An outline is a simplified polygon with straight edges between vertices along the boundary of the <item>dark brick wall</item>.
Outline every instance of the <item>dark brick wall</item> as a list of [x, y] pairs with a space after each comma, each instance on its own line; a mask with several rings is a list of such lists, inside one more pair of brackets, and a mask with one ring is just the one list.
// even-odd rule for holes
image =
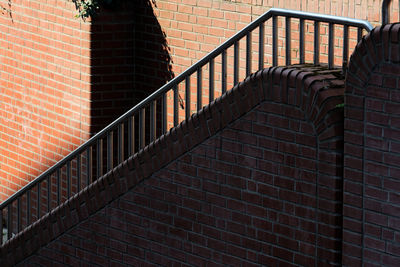
[[124, 0], [119, 2], [114, 9], [102, 8], [99, 14], [93, 21], [91, 27], [91, 48], [90, 52], [91, 64], [91, 82], [92, 86], [91, 99], [91, 133], [94, 134], [109, 124], [167, 82], [173, 77], [169, 49], [165, 35], [154, 13], [151, 0]]
[[[376, 29], [359, 43], [352, 56], [345, 84], [337, 71], [324, 71], [321, 67], [302, 66], [271, 68], [256, 73], [190, 118], [101, 178], [1, 247], [0, 265], [78, 265], [173, 265], [245, 265], [386, 266], [400, 266], [399, 159], [399, 72], [400, 53], [399, 40], [400, 24], [393, 24]], [[344, 108], [336, 106], [344, 101]]]
[[368, 266], [400, 266], [400, 119], [400, 51], [399, 40], [400, 24], [391, 24], [376, 29], [359, 44], [352, 57], [346, 87], [344, 150], [345, 154], [344, 189], [344, 223], [343, 264], [349, 266], [363, 265]]
[[[21, 265], [40, 264], [45, 265], [62, 264], [135, 265], [199, 265], [212, 264], [256, 266], [260, 264], [274, 266], [282, 264], [313, 265], [341, 265], [341, 160], [343, 111], [335, 105], [343, 101], [343, 81], [336, 77], [337, 71], [324, 71], [320, 68], [300, 67], [267, 69], [254, 75], [180, 126], [136, 158], [98, 181], [90, 188], [54, 213], [65, 214], [65, 219], [55, 215], [39, 222], [40, 231], [48, 235], [39, 235], [37, 243], [57, 237], [24, 261]], [[20, 238], [26, 240], [26, 248], [34, 250], [29, 244], [35, 244], [35, 234], [23, 233]], [[118, 196], [134, 185], [132, 189], [118, 198]], [[25, 246], [14, 249], [24, 251]], [[170, 155], [164, 151], [176, 151]], [[169, 164], [160, 169], [163, 163]]]

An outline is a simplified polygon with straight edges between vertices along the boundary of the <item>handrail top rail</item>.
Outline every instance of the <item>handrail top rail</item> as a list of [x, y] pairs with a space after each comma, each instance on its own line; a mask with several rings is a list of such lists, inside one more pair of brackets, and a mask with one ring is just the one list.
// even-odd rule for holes
[[55, 164], [12, 195], [0, 204], [0, 210], [4, 209], [4, 208], [27, 191], [32, 188], [38, 183], [42, 182], [47, 176], [52, 174], [59, 168], [69, 161], [73, 160], [75, 156], [81, 153], [99, 138], [104, 137], [110, 131], [114, 129], [126, 119], [149, 104], [153, 101], [159, 98], [165, 93], [181, 82], [187, 77], [206, 64], [243, 37], [250, 32], [273, 16], [283, 16], [293, 18], [344, 25], [362, 28], [370, 32], [373, 28], [371, 24], [366, 20], [347, 18], [336, 16], [300, 11], [277, 8], [271, 8], [262, 15], [227, 40], [183, 72], [155, 91], [135, 106], [126, 112], [103, 129]]

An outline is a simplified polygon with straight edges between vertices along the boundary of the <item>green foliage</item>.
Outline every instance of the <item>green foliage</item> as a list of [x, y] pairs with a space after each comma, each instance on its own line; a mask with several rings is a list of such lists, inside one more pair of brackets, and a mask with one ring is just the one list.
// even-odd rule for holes
[[344, 108], [344, 105], [346, 104], [342, 103], [341, 104], [337, 104], [336, 107], [337, 108]]
[[105, 5], [109, 7], [111, 7], [116, 4], [117, 0], [73, 0], [78, 10], [78, 14], [75, 16], [84, 19], [96, 16], [97, 13], [101, 5]]

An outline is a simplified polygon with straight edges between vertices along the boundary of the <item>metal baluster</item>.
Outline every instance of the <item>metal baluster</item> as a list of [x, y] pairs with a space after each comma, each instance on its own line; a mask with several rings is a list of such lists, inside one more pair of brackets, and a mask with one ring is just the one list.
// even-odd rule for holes
[[252, 46], [251, 48], [252, 42], [252, 32], [248, 32], [246, 36], [246, 76], [249, 76], [251, 73], [252, 55]]
[[118, 127], [118, 164], [122, 163], [122, 162], [124, 159], [124, 125], [122, 122]]
[[128, 157], [133, 155], [135, 152], [135, 117], [133, 116], [128, 119]]
[[3, 209], [0, 209], [0, 232], [1, 234], [0, 247], [3, 243]]
[[20, 208], [21, 204], [20, 206], [20, 201], [21, 197], [18, 197], [17, 200], [17, 231], [20, 232], [21, 230], [21, 223]]
[[41, 182], [38, 182], [37, 189], [37, 221], [40, 217], [40, 208], [41, 204], [40, 206], [41, 192]]
[[113, 167], [113, 140], [114, 136], [113, 131], [110, 131], [107, 135], [107, 172], [109, 172]]
[[314, 64], [317, 65], [319, 64], [319, 51], [320, 47], [319, 40], [319, 23], [318, 21], [314, 21]]
[[221, 78], [221, 88], [223, 94], [226, 90], [227, 86], [227, 51], [225, 50], [223, 50], [221, 55], [222, 57], [222, 68], [221, 73], [222, 77]]
[[191, 100], [190, 83], [190, 76], [188, 75], [185, 80], [185, 115], [186, 120], [189, 119], [191, 112]]
[[179, 94], [178, 90], [178, 86], [176, 85], [175, 85], [173, 90], [174, 98], [173, 105], [174, 111], [174, 116], [173, 114], [174, 120], [174, 126], [177, 126], [179, 121], [179, 117], [178, 102], [178, 94]]
[[51, 209], [51, 176], [50, 174], [47, 178], [47, 204], [48, 208], [47, 209], [49, 213]]
[[[390, 10], [389, 5], [390, 7], [391, 0], [384, 0], [382, 3], [382, 25], [388, 24], [390, 19]], [[400, 7], [400, 1], [399, 3], [399, 9]]]
[[286, 17], [285, 20], [285, 25], [286, 27], [285, 32], [286, 56], [286, 65], [291, 65], [291, 27], [290, 23], [291, 19], [290, 17]]
[[162, 104], [163, 108], [162, 117], [162, 134], [165, 134], [167, 130], [167, 98], [165, 92], [162, 97]]
[[67, 168], [67, 195], [67, 199], [69, 199], [71, 194], [71, 163], [69, 160], [67, 163], [66, 169]]
[[12, 235], [12, 229], [13, 231], [12, 222], [12, 201], [8, 206], [8, 229], [7, 227], [8, 233], [8, 240], [11, 239]]
[[329, 23], [329, 27], [328, 44], [328, 68], [331, 69], [333, 68], [334, 64], [334, 25], [333, 23]]
[[212, 58], [209, 63], [209, 103], [211, 103], [214, 99], [214, 59]]
[[153, 141], [155, 141], [156, 137], [156, 103], [157, 103], [155, 99], [150, 105], [150, 142]]
[[80, 192], [81, 184], [81, 154], [78, 154], [77, 157], [77, 191]]
[[200, 66], [197, 70], [197, 111], [199, 111], [202, 107], [202, 69]]
[[145, 145], [145, 108], [142, 108], [139, 112], [139, 149], [143, 149]]
[[31, 213], [30, 206], [31, 206], [30, 199], [31, 199], [30, 194], [30, 190], [28, 190], [27, 193], [27, 226], [31, 225], [30, 224], [31, 216], [30, 211]]
[[86, 153], [86, 157], [87, 157], [86, 161], [87, 165], [86, 174], [86, 186], [87, 186], [91, 183], [92, 179], [92, 148], [91, 146], [87, 148]]
[[343, 70], [345, 70], [347, 66], [348, 58], [348, 50], [349, 44], [348, 35], [349, 27], [346, 25], [344, 25], [343, 32], [343, 56], [342, 66]]
[[264, 38], [265, 32], [264, 34], [265, 27], [264, 22], [262, 22], [259, 27], [259, 64], [258, 69], [260, 70], [264, 68]]
[[362, 28], [358, 27], [357, 30], [357, 42], [360, 42], [362, 38]]
[[234, 44], [234, 84], [235, 86], [238, 82], [239, 74], [239, 41], [236, 41]]
[[61, 184], [60, 169], [57, 169], [56, 173], [57, 183], [57, 206], [59, 206], [61, 201]]
[[96, 151], [97, 159], [97, 177], [94, 177], [97, 179], [103, 175], [103, 139], [101, 138], [97, 140], [97, 147]]
[[278, 64], [278, 52], [277, 48], [278, 42], [277, 22], [277, 16], [273, 16], [272, 18], [273, 26], [273, 32], [272, 36], [273, 40], [272, 39], [273, 45], [273, 50], [272, 54], [273, 58], [273, 66], [277, 66]]
[[300, 19], [300, 23], [299, 25], [300, 29], [299, 34], [299, 50], [300, 64], [304, 64], [305, 62], [305, 40], [304, 23], [304, 19]]

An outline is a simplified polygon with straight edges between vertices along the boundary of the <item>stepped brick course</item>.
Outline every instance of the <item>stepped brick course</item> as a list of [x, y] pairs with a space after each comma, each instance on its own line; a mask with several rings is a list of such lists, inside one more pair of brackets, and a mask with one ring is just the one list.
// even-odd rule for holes
[[[91, 135], [188, 67], [270, 8], [275, 7], [366, 19], [374, 25], [380, 24], [380, 1], [289, 1], [273, 1], [179, 0], [167, 1], [161, 0], [117, 1], [124, 5], [112, 10], [102, 10], [100, 16], [92, 22], [74, 18], [77, 13], [72, 0], [0, 0], [0, 40], [1, 44], [0, 59], [0, 132], [1, 136], [0, 171], [1, 182], [0, 191], [0, 202], [5, 199], [74, 149]], [[271, 22], [267, 22], [266, 29], [265, 66], [272, 63]], [[298, 62], [298, 25], [296, 20], [292, 20], [292, 51], [293, 63]], [[312, 55], [312, 24], [306, 26], [306, 60], [311, 63]], [[321, 61], [327, 61], [326, 35], [321, 38]], [[278, 42], [279, 63], [284, 65], [284, 39]], [[337, 51], [340, 47], [343, 30], [338, 26], [334, 32], [337, 39]], [[356, 46], [356, 31], [350, 30], [350, 47]], [[240, 77], [245, 78], [245, 61], [240, 60]], [[398, 16], [398, 5], [392, 4], [392, 20]], [[228, 52], [228, 73], [233, 64], [231, 48]], [[217, 58], [215, 80], [219, 81], [220, 62]], [[173, 127], [172, 109], [169, 109], [168, 127]], [[233, 76], [227, 75], [228, 88], [232, 86]], [[321, 26], [321, 34], [327, 34], [327, 24]], [[339, 53], [334, 62], [339, 66], [342, 64]], [[198, 108], [193, 100], [191, 109], [194, 113]], [[180, 122], [185, 118], [184, 111], [180, 109]], [[203, 103], [207, 103], [209, 94], [203, 94]], [[240, 45], [242, 55], [246, 42], [242, 41]], [[215, 97], [220, 96], [221, 91], [216, 87]], [[258, 66], [253, 56], [253, 71]], [[257, 40], [258, 31], [254, 31], [253, 40]], [[208, 72], [205, 67], [203, 74], [206, 80]], [[284, 20], [279, 20], [279, 26], [284, 26]], [[203, 82], [203, 88], [207, 92], [207, 83]], [[172, 93], [167, 97], [172, 104]], [[284, 36], [283, 27], [278, 36]], [[179, 90], [184, 97], [184, 88]]]
[[37, 264], [139, 264], [162, 265], [174, 263], [201, 265], [207, 263], [255, 264], [282, 263], [327, 265], [340, 263], [341, 233], [341, 159], [343, 111], [335, 106], [343, 101], [343, 80], [337, 77], [338, 71], [325, 71], [319, 67], [299, 66], [286, 68], [271, 68], [256, 73], [146, 148], [106, 175], [3, 246], [1, 253], [4, 264], [14, 264], [26, 258], [22, 265]]

